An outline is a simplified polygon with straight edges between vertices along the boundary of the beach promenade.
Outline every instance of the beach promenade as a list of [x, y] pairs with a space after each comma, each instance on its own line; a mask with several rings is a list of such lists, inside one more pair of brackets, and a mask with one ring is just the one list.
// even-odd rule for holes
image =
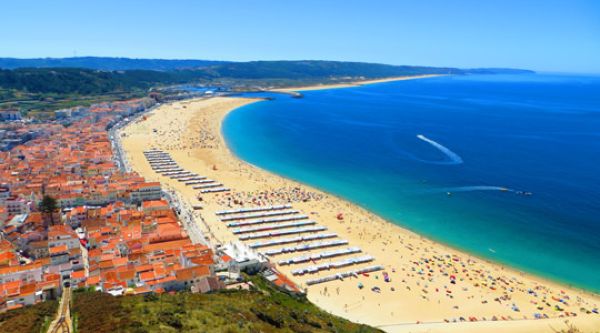
[[[177, 102], [161, 106], [123, 128], [121, 140], [127, 165], [147, 179], [159, 181], [190, 207], [203, 207], [197, 211], [203, 221], [197, 225], [213, 245], [241, 240], [265, 254], [301, 287], [306, 289], [310, 300], [331, 313], [392, 332], [504, 332], [548, 332], [565, 327], [565, 319], [586, 331], [600, 326], [600, 316], [592, 311], [600, 306], [600, 298], [596, 295], [572, 289], [495, 264], [431, 241], [385, 221], [363, 209], [329, 194], [270, 173], [237, 159], [228, 149], [221, 134], [221, 123], [228, 112], [257, 100], [219, 97], [210, 99]], [[165, 153], [182, 169], [183, 177], [206, 177], [228, 191], [211, 192], [208, 183], [190, 184], [159, 172], [149, 163], [148, 152], [157, 150]], [[228, 220], [219, 211], [286, 205], [272, 211], [241, 211]], [[341, 280], [339, 274], [377, 267], [374, 273], [351, 274]], [[284, 230], [291, 230], [289, 234], [274, 235], [262, 234]], [[331, 278], [330, 282], [312, 283]], [[154, 164], [162, 162], [155, 156]]]

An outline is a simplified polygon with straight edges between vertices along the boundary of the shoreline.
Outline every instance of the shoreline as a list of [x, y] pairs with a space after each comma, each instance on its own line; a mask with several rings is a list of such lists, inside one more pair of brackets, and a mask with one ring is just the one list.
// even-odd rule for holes
[[[468, 251], [455, 245], [439, 240], [434, 240], [415, 231], [407, 227], [401, 226], [394, 223], [372, 211], [349, 199], [344, 198], [338, 195], [327, 191], [316, 186], [305, 184], [297, 180], [291, 179], [292, 181], [304, 184], [306, 186], [310, 186], [331, 196], [335, 196], [339, 200], [346, 201], [361, 208], [371, 214], [376, 215], [388, 223], [395, 225], [419, 237], [423, 237], [444, 246], [469, 255], [493, 265], [497, 265], [512, 270], [516, 273], [527, 275], [534, 277], [542, 282], [556, 285], [566, 287], [591, 296], [600, 297], [600, 291], [597, 292], [559, 279], [555, 279], [545, 276], [541, 273], [530, 272], [525, 269], [506, 263], [487, 258], [482, 255]], [[416, 79], [421, 79], [435, 77], [449, 76], [451, 74], [427, 74], [429, 75], [406, 76], [394, 77], [382, 79], [360, 81], [338, 84], [326, 84], [309, 86], [284, 88], [269, 90], [276, 92], [290, 92], [311, 91], [350, 88], [373, 84]], [[273, 173], [270, 171], [243, 160], [239, 157], [226, 145], [226, 149], [239, 160], [267, 173]], [[237, 109], [232, 109], [223, 118], [223, 122], [230, 113]], [[265, 100], [258, 97], [255, 102]], [[220, 135], [224, 138], [222, 131]], [[286, 177], [278, 175], [278, 176], [286, 178]]]
[[[191, 201], [195, 200], [195, 193], [164, 177], [155, 175], [140, 157], [141, 151], [153, 145], [171, 152], [175, 160], [186, 168], [236, 186], [235, 191], [255, 191], [276, 185], [299, 186], [311, 192], [322, 193], [324, 200], [305, 203], [293, 203], [294, 207], [306, 213], [313, 211], [317, 212], [315, 219], [354, 245], [358, 245], [367, 253], [374, 255], [376, 264], [383, 264], [387, 271], [394, 267], [402, 269], [390, 274], [396, 288], [413, 287], [414, 291], [398, 290], [394, 292], [382, 290], [381, 294], [372, 293], [368, 287], [375, 285], [389, 289], [389, 284], [371, 277], [362, 282], [366, 288], [359, 292], [353, 279], [308, 287], [308, 297], [314, 303], [330, 312], [355, 321], [377, 326], [385, 325], [386, 330], [397, 332], [426, 326], [410, 324], [419, 320], [430, 322], [438, 321], [458, 315], [490, 316], [494, 313], [515, 316], [515, 312], [506, 309], [506, 304], [494, 305], [492, 309], [482, 309], [481, 301], [484, 297], [494, 304], [492, 294], [503, 294], [471, 286], [468, 291], [456, 290], [450, 301], [442, 292], [439, 297], [426, 296], [432, 300], [425, 300], [417, 289], [425, 284], [437, 285], [440, 289], [448, 280], [440, 283], [438, 274], [432, 273], [436, 281], [428, 281], [409, 269], [415, 266], [410, 263], [434, 252], [456, 255], [474, 262], [465, 264], [468, 270], [479, 269], [524, 280], [524, 284], [532, 287], [549, 286], [548, 294], [554, 294], [558, 290], [563, 289], [597, 306], [599, 302], [598, 294], [582, 291], [492, 262], [438, 242], [434, 242], [407, 229], [398, 226], [352, 203], [331, 194], [274, 174], [239, 159], [228, 147], [222, 133], [222, 120], [232, 111], [242, 106], [259, 101], [255, 99], [229, 98], [216, 98], [211, 100], [170, 103], [153, 112], [147, 121], [132, 124], [123, 130], [129, 134], [123, 139], [128, 158], [133, 158], [132, 168], [148, 178], [159, 180], [168, 188], [172, 187]], [[206, 231], [224, 242], [237, 239], [227, 228], [222, 227], [212, 213], [224, 207], [214, 196], [206, 199], [204, 218], [215, 229]], [[527, 330], [542, 331], [549, 322], [561, 324], [564, 318], [526, 321]], [[600, 317], [596, 315], [578, 315], [578, 326], [585, 327], [588, 322], [600, 325]], [[199, 145], [193, 138], [203, 131], [209, 132], [213, 139]], [[342, 223], [331, 218], [336, 209], [343, 209], [349, 220]], [[451, 327], [459, 331], [464, 330], [469, 323], [444, 324], [440, 331], [447, 331]], [[511, 300], [518, 300], [519, 306], [526, 307], [527, 297], [521, 292]], [[301, 284], [307, 278], [291, 276], [288, 265], [282, 271]], [[397, 315], [382, 312], [381, 303], [386, 307], [394, 307]], [[323, 287], [341, 289], [341, 295], [323, 291]], [[487, 321], [497, 329], [501, 329], [503, 321]], [[161, 129], [157, 135], [153, 135], [148, 122]], [[363, 294], [363, 300], [351, 305], [353, 296]], [[165, 137], [178, 140], [179, 146], [169, 145]], [[390, 234], [397, 236], [393, 242], [382, 237]], [[385, 249], [396, 251], [392, 258], [386, 254]], [[382, 247], [374, 243], [383, 239], [386, 244]], [[468, 286], [469, 282], [466, 278], [459, 282]], [[453, 309], [452, 304], [458, 304], [461, 310]], [[398, 244], [399, 240], [401, 244], [409, 246], [411, 251]], [[195, 110], [185, 114], [182, 109]], [[216, 170], [211, 170], [211, 165], [220, 167]], [[365, 234], [357, 238], [356, 231]], [[531, 309], [527, 309], [527, 316], [531, 317]], [[319, 89], [331, 89], [320, 85]], [[398, 285], [399, 280], [407, 280]], [[350, 304], [347, 308], [341, 304]], [[375, 237], [368, 240], [366, 236]]]
[[306, 86], [283, 88], [272, 89], [266, 91], [279, 92], [295, 92], [308, 91], [321, 90], [336, 89], [356, 87], [373, 84], [390, 82], [407, 80], [420, 79], [444, 76], [448, 76], [448, 74], [428, 74], [426, 75], [402, 76], [379, 79], [360, 81], [345, 83], [322, 84]]

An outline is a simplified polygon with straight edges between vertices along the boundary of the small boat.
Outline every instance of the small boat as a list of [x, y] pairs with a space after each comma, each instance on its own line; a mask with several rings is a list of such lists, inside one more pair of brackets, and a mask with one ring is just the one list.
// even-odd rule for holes
[[447, 192], [447, 194], [446, 192], [447, 196], [452, 196], [452, 192]]

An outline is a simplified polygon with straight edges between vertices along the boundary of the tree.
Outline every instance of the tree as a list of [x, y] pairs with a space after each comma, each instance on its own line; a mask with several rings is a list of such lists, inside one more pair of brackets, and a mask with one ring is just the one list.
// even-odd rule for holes
[[54, 218], [53, 214], [58, 208], [57, 202], [56, 199], [48, 195], [44, 195], [43, 199], [42, 200], [39, 205], [39, 210], [45, 215], [50, 217], [51, 224], [53, 225], [54, 223]]

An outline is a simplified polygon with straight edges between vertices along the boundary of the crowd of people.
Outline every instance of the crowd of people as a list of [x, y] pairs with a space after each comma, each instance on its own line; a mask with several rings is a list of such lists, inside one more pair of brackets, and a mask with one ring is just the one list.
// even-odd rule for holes
[[322, 200], [325, 196], [324, 194], [306, 190], [300, 187], [282, 187], [278, 188], [274, 188], [267, 191], [249, 192], [233, 192], [227, 195], [220, 196], [217, 200], [219, 204], [232, 208], [246, 206], [255, 206], [278, 205], [289, 203], [316, 201]]

